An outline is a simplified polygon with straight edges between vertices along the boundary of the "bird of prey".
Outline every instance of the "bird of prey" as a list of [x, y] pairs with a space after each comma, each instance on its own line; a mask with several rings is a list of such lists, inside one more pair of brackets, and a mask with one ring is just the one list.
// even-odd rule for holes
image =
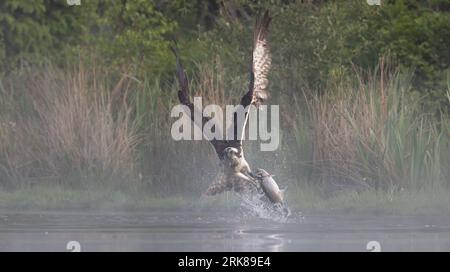
[[[245, 127], [249, 112], [245, 112], [245, 120], [243, 124], [239, 124], [237, 116], [237, 112], [234, 111], [232, 127], [234, 135], [233, 140], [225, 140], [211, 139], [210, 142], [214, 148], [220, 160], [223, 170], [222, 178], [210, 185], [206, 192], [206, 195], [215, 195], [223, 192], [232, 190], [240, 192], [256, 184], [262, 175], [260, 171], [253, 173], [244, 157], [242, 144], [243, 134], [238, 136], [238, 131], [245, 131]], [[268, 34], [268, 30], [271, 20], [270, 14], [266, 11], [257, 15], [254, 31], [254, 39], [248, 91], [243, 96], [240, 101], [240, 105], [247, 109], [247, 106], [252, 105], [258, 106], [267, 100], [268, 96], [267, 88], [268, 82], [267, 78], [271, 64], [271, 57], [267, 38]], [[189, 89], [187, 76], [181, 64], [176, 48], [172, 48], [176, 58], [177, 64], [177, 75], [180, 88], [178, 92], [178, 96], [180, 103], [190, 108], [191, 118], [194, 122], [194, 114], [195, 108], [189, 97]], [[203, 117], [201, 126], [211, 119], [207, 117]], [[238, 125], [243, 127], [238, 130]]]

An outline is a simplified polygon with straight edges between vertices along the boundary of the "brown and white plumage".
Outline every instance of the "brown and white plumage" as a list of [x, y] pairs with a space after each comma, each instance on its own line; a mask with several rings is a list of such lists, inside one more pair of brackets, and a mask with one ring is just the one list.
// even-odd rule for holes
[[268, 82], [268, 75], [271, 65], [271, 57], [270, 50], [267, 39], [268, 33], [268, 29], [271, 19], [266, 11], [262, 16], [257, 18], [254, 34], [254, 44], [252, 58], [252, 69], [250, 73], [251, 78], [249, 88], [248, 95], [252, 97], [251, 103], [255, 104], [257, 106], [268, 99], [268, 94], [267, 90]]
[[[267, 10], [262, 14], [257, 17], [254, 32], [254, 40], [252, 54], [252, 59], [250, 73], [250, 79], [247, 93], [241, 98], [240, 104], [245, 108], [252, 104], [257, 107], [268, 99], [269, 95], [267, 91], [268, 81], [268, 75], [271, 65], [271, 54], [267, 39], [271, 18]], [[245, 120], [243, 126], [241, 135], [237, 135], [238, 129], [237, 114], [234, 115], [234, 131], [235, 139], [239, 139], [239, 143], [238, 147], [240, 152], [242, 153], [242, 142], [245, 130], [245, 128], [248, 116], [248, 111], [245, 114]]]
[[[240, 105], [247, 109], [245, 113], [245, 120], [243, 124], [238, 122], [237, 112], [234, 113], [233, 119], [233, 123], [229, 129], [233, 129], [233, 140], [222, 140], [212, 139], [210, 142], [214, 148], [224, 168], [224, 179], [212, 184], [206, 193], [212, 195], [234, 188], [235, 191], [240, 191], [249, 183], [254, 182], [252, 173], [248, 164], [243, 155], [242, 141], [248, 116], [248, 106], [253, 105], [258, 106], [266, 101], [269, 96], [267, 91], [268, 81], [267, 77], [271, 66], [271, 57], [267, 39], [269, 26], [271, 21], [268, 11], [257, 16], [254, 32], [254, 40], [252, 54], [252, 59], [250, 73], [250, 80], [247, 92], [240, 100]], [[181, 64], [176, 48], [172, 48], [177, 60], [177, 75], [180, 87], [178, 94], [179, 101], [190, 109], [191, 114], [191, 118], [194, 122], [194, 114], [195, 108], [189, 97], [189, 88], [186, 74]], [[196, 124], [202, 126], [211, 119], [203, 116], [202, 124]], [[237, 134], [241, 129], [242, 135]]]

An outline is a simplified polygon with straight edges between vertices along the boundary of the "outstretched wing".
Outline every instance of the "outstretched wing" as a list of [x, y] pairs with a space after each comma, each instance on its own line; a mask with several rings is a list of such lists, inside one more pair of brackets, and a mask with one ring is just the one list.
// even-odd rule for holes
[[[250, 80], [247, 93], [241, 98], [240, 104], [245, 108], [252, 104], [258, 106], [263, 103], [268, 99], [269, 95], [267, 91], [268, 81], [267, 77], [271, 66], [271, 57], [270, 50], [267, 39], [271, 18], [267, 10], [261, 16], [261, 14], [257, 17], [254, 31], [254, 40], [252, 56], [252, 60], [250, 74]], [[242, 153], [242, 142], [248, 117], [248, 113], [246, 110], [244, 124], [239, 124], [237, 117], [237, 113], [234, 114], [234, 139], [239, 140], [239, 149]], [[241, 135], [238, 135], [238, 128], [242, 126]]]
[[[195, 123], [195, 119], [194, 116], [195, 112], [200, 111], [200, 109], [195, 108], [194, 104], [191, 101], [189, 95], [189, 85], [187, 77], [180, 60], [177, 48], [175, 46], [171, 46], [171, 49], [174, 54], [176, 58], [177, 66], [177, 76], [180, 88], [178, 92], [178, 96], [180, 103], [188, 107], [190, 111], [190, 116], [191, 120]], [[219, 157], [222, 158], [224, 149], [227, 147], [225, 142], [220, 140], [215, 139], [211, 139], [210, 142], [214, 148]], [[202, 130], [206, 122], [210, 121], [211, 118], [203, 116], [203, 114], [199, 114], [202, 116], [202, 124], [196, 124]], [[214, 129], [220, 129], [220, 124], [215, 123]]]
[[[261, 15], [260, 13], [257, 17], [254, 32], [254, 40], [250, 73], [250, 80], [247, 93], [241, 99], [240, 104], [245, 108], [252, 104], [258, 106], [266, 101], [269, 96], [267, 90], [268, 81], [267, 77], [271, 64], [271, 56], [267, 40], [268, 30], [271, 20], [267, 10]], [[213, 146], [220, 159], [223, 159], [225, 147], [236, 147], [242, 154], [242, 142], [248, 117], [248, 112], [246, 111], [244, 117], [244, 122], [238, 122], [238, 114], [236, 111], [233, 116], [233, 123], [229, 129], [233, 129], [233, 140], [219, 140], [213, 139], [209, 141]], [[189, 97], [189, 88], [186, 74], [181, 64], [176, 47], [171, 48], [176, 57], [177, 63], [177, 74], [180, 87], [178, 94], [179, 101], [190, 109], [191, 114], [191, 118], [195, 123], [194, 116], [194, 112], [198, 110], [194, 106]], [[207, 117], [202, 117], [202, 124], [196, 124], [203, 129], [203, 125], [211, 119]], [[215, 125], [216, 129], [221, 126]]]
[[241, 98], [241, 104], [245, 107], [251, 104], [258, 106], [267, 100], [269, 96], [267, 91], [268, 81], [267, 77], [271, 66], [271, 57], [270, 50], [267, 39], [269, 27], [271, 20], [270, 16], [266, 10], [263, 15], [258, 16], [254, 31], [254, 41], [252, 59], [252, 65], [250, 73], [249, 91]]

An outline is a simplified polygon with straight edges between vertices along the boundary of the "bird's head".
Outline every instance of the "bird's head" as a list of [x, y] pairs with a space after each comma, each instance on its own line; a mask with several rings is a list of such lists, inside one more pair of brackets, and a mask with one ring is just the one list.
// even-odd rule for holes
[[231, 159], [238, 157], [238, 158], [241, 157], [240, 153], [238, 149], [233, 147], [228, 147], [224, 149], [225, 156], [226, 158]]

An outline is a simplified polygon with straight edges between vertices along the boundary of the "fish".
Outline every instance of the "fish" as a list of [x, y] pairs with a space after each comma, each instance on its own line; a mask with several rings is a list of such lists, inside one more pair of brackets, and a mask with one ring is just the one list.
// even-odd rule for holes
[[273, 176], [263, 169], [258, 169], [257, 173], [256, 174], [257, 177], [260, 182], [261, 187], [263, 191], [269, 200], [274, 203], [278, 203], [283, 204], [284, 202], [284, 193], [285, 189], [281, 190], [278, 185], [273, 178]]

